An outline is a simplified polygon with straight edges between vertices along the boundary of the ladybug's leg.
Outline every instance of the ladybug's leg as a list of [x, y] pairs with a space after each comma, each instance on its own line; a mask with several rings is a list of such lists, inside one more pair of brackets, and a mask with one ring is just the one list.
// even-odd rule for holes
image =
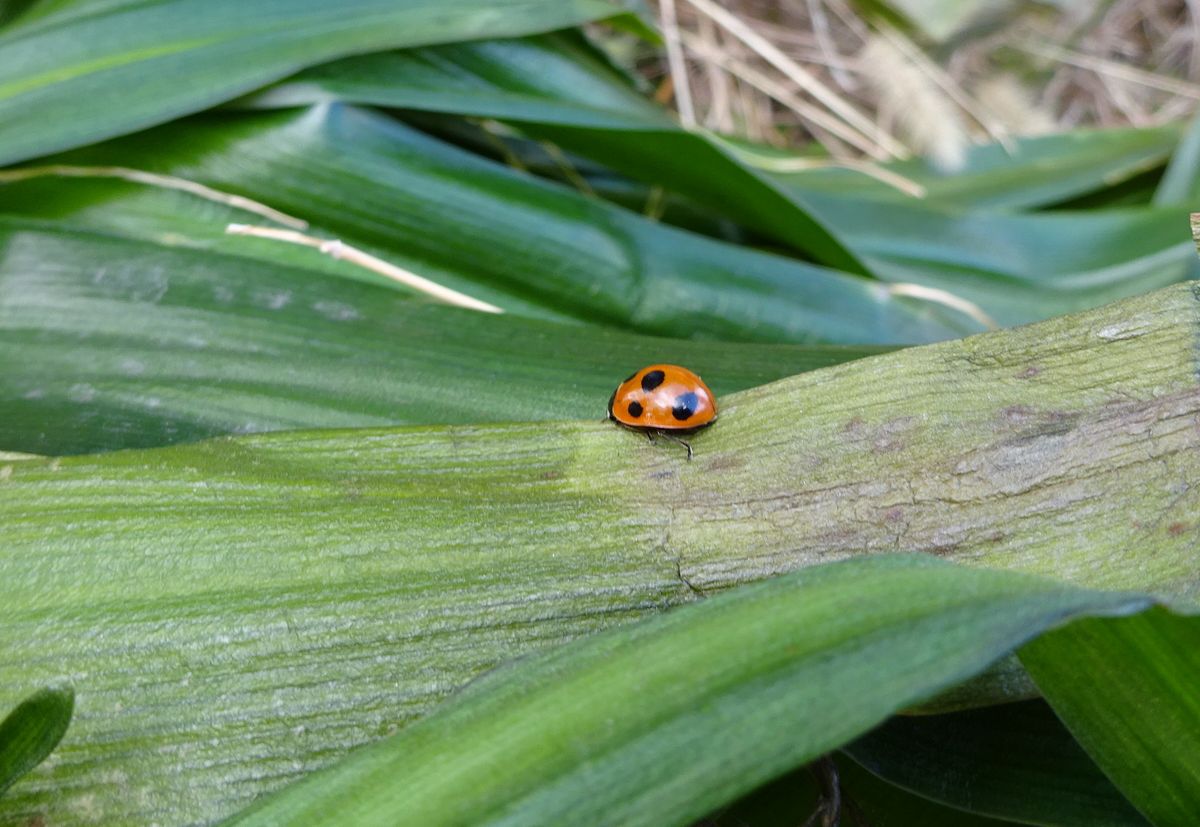
[[647, 437], [649, 442], [653, 444], [655, 441], [655, 436], [656, 432], [652, 430], [646, 430], [642, 432], [644, 432]]
[[693, 451], [690, 445], [690, 443], [679, 437], [668, 432], [662, 432], [662, 436], [672, 441], [682, 445], [687, 449], [687, 457], [688, 461], [691, 461], [693, 457]]

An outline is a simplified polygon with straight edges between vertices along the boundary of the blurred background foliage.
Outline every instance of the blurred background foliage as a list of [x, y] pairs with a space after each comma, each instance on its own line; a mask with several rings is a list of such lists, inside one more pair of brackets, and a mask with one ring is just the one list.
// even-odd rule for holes
[[[1197, 24], [1193, 6], [1185, 2], [1132, 0], [1028, 2], [1020, 0], [904, 0], [859, 4], [838, 0], [791, 2], [779, 0], [731, 0], [718, 4], [673, 0], [658, 7], [678, 6], [674, 17], [686, 69], [678, 90], [670, 63], [660, 51], [632, 39], [619, 39], [618, 54], [637, 65], [660, 101], [673, 101], [691, 119], [709, 128], [784, 147], [816, 140], [835, 154], [849, 150], [844, 141], [804, 116], [806, 109], [772, 95], [790, 88], [786, 58], [834, 93], [844, 106], [854, 106], [909, 150], [954, 167], [971, 141], [1043, 134], [1079, 128], [1163, 125], [1190, 117], [1200, 96], [1197, 78]], [[877, 157], [893, 154], [895, 144], [874, 141], [866, 153]]]

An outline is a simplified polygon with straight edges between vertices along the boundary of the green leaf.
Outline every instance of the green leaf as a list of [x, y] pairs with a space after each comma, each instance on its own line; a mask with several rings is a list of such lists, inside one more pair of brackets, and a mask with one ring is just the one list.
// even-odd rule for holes
[[[764, 233], [843, 267], [854, 267], [812, 247], [812, 220], [880, 278], [941, 289], [976, 303], [1001, 325], [1018, 324], [1089, 307], [1200, 275], [1178, 208], [1018, 215], [1001, 209], [964, 209], [961, 204], [1011, 207], [1059, 200], [1117, 181], [1163, 162], [1178, 133], [1176, 129], [1089, 133], [1032, 140], [1011, 157], [1000, 147], [978, 152], [971, 175], [940, 181], [911, 164], [896, 166], [933, 190], [927, 202], [898, 194], [879, 198], [881, 185], [856, 173], [829, 170], [784, 177], [755, 168], [737, 145], [666, 125], [627, 84], [579, 47], [553, 37], [364, 56], [316, 68], [259, 99], [261, 104], [291, 104], [333, 97], [367, 103], [508, 118], [532, 133], [647, 183], [664, 185]], [[585, 73], [594, 79], [574, 94], [569, 80], [559, 83], [542, 79]]]
[[361, 55], [316, 66], [232, 104], [239, 107], [272, 108], [306, 106], [330, 100], [524, 122], [619, 130], [674, 130], [678, 128], [667, 111], [632, 87], [627, 79], [574, 32], [559, 32], [523, 38], [479, 41]]
[[[297, 112], [213, 116], [190, 119], [67, 157], [71, 163], [127, 166], [171, 174], [251, 197], [310, 221], [350, 243], [365, 246], [398, 265], [453, 288], [508, 308], [511, 302], [539, 305], [576, 318], [679, 338], [872, 344], [906, 344], [946, 338], [979, 329], [978, 323], [944, 306], [890, 295], [877, 283], [841, 272], [714, 241], [674, 229], [460, 150], [369, 110], [332, 106]], [[29, 209], [23, 199], [10, 201], [9, 212]]]
[[1153, 203], [1157, 205], [1184, 205], [1193, 204], [1200, 196], [1200, 117], [1194, 117], [1170, 159], [1168, 166], [1153, 195]]
[[0, 157], [2, 165], [130, 132], [204, 109], [312, 65], [338, 57], [384, 49], [544, 31], [619, 13], [621, 6], [601, 0], [505, 0], [498, 3], [473, 0], [355, 0], [334, 4], [309, 0], [262, 0], [249, 5], [238, 0], [151, 0], [147, 2], [70, 2], [46, 4], [0, 30]]
[[[87, 713], [72, 725], [72, 760], [47, 769], [47, 787], [18, 786], [0, 806], [0, 821], [40, 810], [59, 823], [193, 822], [227, 815], [256, 797], [420, 716], [457, 687], [499, 663], [747, 581], [847, 556], [923, 549], [956, 561], [1070, 578], [1083, 585], [1196, 596], [1195, 535], [1169, 527], [1194, 521], [1196, 491], [1179, 483], [1200, 476], [1196, 333], [1200, 299], [1188, 285], [1077, 316], [851, 362], [722, 397], [721, 420], [693, 438], [694, 461], [676, 444], [654, 444], [584, 411], [582, 420], [274, 433], [140, 451], [0, 462], [0, 652], [0, 705], [17, 703], [31, 686], [72, 682]], [[993, 679], [959, 703], [1018, 697], [1025, 688]], [[188, 791], [165, 802], [150, 791], [178, 789], [183, 777]]]
[[[1165, 827], [1192, 825], [1200, 808], [1200, 697], [1196, 690], [1200, 677], [1200, 616], [1179, 616], [1161, 607], [1139, 616], [1101, 622], [1096, 620], [1066, 627], [1020, 650], [1021, 660], [1059, 717], [1111, 780], [1156, 826]], [[1168, 530], [1195, 533], [1195, 522], [1170, 524]]]
[[39, 764], [51, 753], [61, 740], [69, 725], [74, 707], [74, 695], [71, 689], [45, 688], [34, 693], [21, 702], [0, 723], [0, 797], [17, 780]]
[[862, 265], [807, 209], [803, 194], [791, 193], [768, 176], [730, 156], [721, 141], [680, 129], [660, 107], [650, 103], [587, 46], [568, 34], [536, 39], [487, 41], [458, 48], [377, 54], [360, 61], [340, 62], [241, 103], [256, 106], [291, 106], [335, 99], [383, 106], [501, 118], [539, 125], [539, 134], [636, 176], [667, 185], [813, 256], [827, 265], [862, 273]]
[[[949, 207], [1024, 210], [1049, 206], [1098, 191], [1106, 191], [1163, 165], [1179, 142], [1181, 129], [1177, 125], [1147, 128], [1074, 129], [1066, 132], [1015, 139], [1011, 148], [995, 143], [969, 147], [962, 170], [952, 175], [937, 174], [918, 159], [888, 163], [884, 168], [912, 180], [925, 189], [925, 202]], [[789, 173], [776, 173], [774, 177], [802, 191], [840, 193], [905, 204], [913, 201], [905, 193], [874, 178], [845, 169], [815, 169]]]
[[629, 627], [589, 638], [486, 677], [423, 720], [256, 805], [229, 824], [394, 824], [400, 816], [414, 824], [531, 825], [590, 824], [681, 825], [865, 731], [888, 715], [969, 677], [1028, 638], [1076, 616], [1134, 611], [1147, 605], [1142, 597], [1089, 592], [1012, 574], [952, 567], [924, 557], [889, 556], [820, 566], [714, 598]]
[[[413, 423], [457, 423], [604, 417], [607, 396], [623, 377], [644, 364], [663, 361], [689, 364], [719, 395], [877, 352], [881, 348], [737, 344], [653, 338], [592, 326], [571, 325], [465, 310], [408, 298], [387, 287], [208, 250], [129, 240], [85, 231], [64, 222], [33, 224], [0, 218], [0, 296], [0, 447], [48, 455], [168, 444], [227, 433], [302, 427], [342, 427]], [[302, 251], [316, 264], [323, 260], [311, 250], [274, 244], [269, 251]], [[109, 221], [120, 222], [107, 198], [99, 210]], [[213, 220], [207, 234], [218, 232], [223, 223]], [[158, 202], [179, 207], [178, 196]], [[54, 210], [53, 198], [38, 202]]]
[[888, 783], [864, 769], [853, 760], [838, 755], [836, 762], [842, 787], [843, 809], [847, 814], [846, 821], [853, 825], [855, 816], [859, 816], [859, 822], [875, 827], [973, 827], [1005, 827], [1016, 822], [1004, 821], [949, 808]]
[[[1004, 827], [1013, 823], [976, 816], [942, 806], [887, 783], [863, 769], [853, 761], [838, 754], [828, 756], [840, 788], [842, 824], [864, 824], [876, 827]], [[694, 827], [796, 827], [805, 823], [821, 805], [819, 784], [825, 776], [822, 763], [815, 763], [777, 778], [731, 804], [723, 806], [694, 823]]]
[[1200, 276], [1200, 266], [1189, 236], [1185, 211], [1177, 207], [1021, 214], [985, 211], [958, 211], [917, 204], [897, 206], [832, 195], [814, 196], [809, 201], [884, 280], [938, 287], [979, 304], [1001, 325], [1020, 324], [1052, 314], [1071, 312]]
[[[704, 133], [686, 133], [573, 33], [557, 33], [518, 39], [484, 41], [361, 55], [311, 68], [237, 104], [264, 107], [296, 106], [334, 99], [362, 104], [501, 119], [541, 135], [540, 127], [565, 127], [552, 136], [574, 151], [604, 151], [617, 167], [633, 171], [639, 155], [669, 156], [672, 150], [691, 147], [670, 167], [642, 165], [641, 177], [672, 190], [688, 191], [697, 186], [694, 163], [703, 158]], [[1118, 184], [1149, 169], [1162, 166], [1179, 140], [1178, 125], [1160, 127], [1086, 130], [1017, 139], [1009, 146], [991, 144], [969, 148], [963, 171], [951, 176], [938, 174], [920, 160], [890, 162], [880, 166], [923, 187], [928, 201], [957, 206], [1028, 208], [1047, 205]], [[903, 202], [912, 199], [894, 186], [850, 169], [779, 170], [806, 159], [796, 154], [723, 137], [714, 145], [726, 156], [716, 161], [722, 167], [745, 167], [742, 185], [730, 185], [729, 197], [758, 190], [761, 198], [776, 198], [769, 191], [777, 182], [800, 199], [807, 192], [837, 192]], [[754, 210], [738, 208], [738, 217], [748, 221]], [[713, 207], [729, 212], [730, 203], [713, 202]]]
[[948, 715], [896, 717], [844, 748], [855, 761], [888, 781], [926, 797], [972, 812], [1030, 824], [1088, 827], [1119, 827], [1146, 823], [1089, 758], [1044, 703], [1033, 701], [958, 712]]

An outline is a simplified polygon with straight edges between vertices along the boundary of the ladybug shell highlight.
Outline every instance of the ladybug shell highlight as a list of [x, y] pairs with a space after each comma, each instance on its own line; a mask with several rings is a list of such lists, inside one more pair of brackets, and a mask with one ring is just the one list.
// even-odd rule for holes
[[714, 395], [700, 377], [686, 368], [667, 364], [658, 364], [648, 366], [636, 372], [618, 386], [609, 401], [608, 417], [627, 427], [668, 431], [689, 431], [709, 425], [716, 419], [717, 409]]

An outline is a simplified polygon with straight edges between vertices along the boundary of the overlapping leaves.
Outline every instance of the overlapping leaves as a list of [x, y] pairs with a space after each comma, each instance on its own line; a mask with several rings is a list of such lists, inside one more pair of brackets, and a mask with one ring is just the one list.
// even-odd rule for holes
[[[24, 2], [0, 11], [0, 163], [115, 165], [171, 174], [251, 197], [300, 217], [321, 238], [336, 237], [505, 310], [502, 317], [440, 307], [314, 250], [224, 235], [224, 225], [248, 216], [194, 196], [115, 181], [50, 178], [0, 185], [0, 450], [59, 454], [186, 442], [203, 436], [293, 427], [522, 421], [472, 443], [470, 462], [461, 461], [454, 432], [429, 431], [442, 453], [416, 443], [374, 467], [365, 433], [336, 436], [318, 464], [275, 464], [251, 443], [115, 455], [57, 477], [58, 465], [6, 456], [0, 464], [9, 552], [23, 550], [1, 611], [10, 650], [29, 643], [47, 618], [60, 633], [2, 664], [4, 697], [15, 703], [35, 688], [12, 676], [80, 680], [80, 751], [25, 781], [7, 814], [36, 819], [68, 778], [55, 819], [209, 819], [244, 799], [236, 786], [293, 772], [289, 756], [328, 756], [362, 740], [366, 719], [381, 732], [501, 656], [518, 626], [527, 639], [583, 633], [680, 598], [682, 571], [633, 584], [622, 565], [640, 551], [605, 544], [602, 523], [582, 526], [553, 511], [572, 455], [561, 425], [550, 445], [533, 438], [542, 419], [597, 419], [612, 382], [644, 361], [683, 361], [701, 371], [720, 394], [880, 350], [978, 332], [989, 317], [1004, 326], [1084, 308], [1198, 274], [1180, 203], [1193, 196], [1199, 133], [1195, 127], [1155, 183], [1180, 131], [1173, 127], [1049, 136], [972, 152], [964, 175], [945, 178], [913, 161], [890, 164], [923, 198], [848, 169], [814, 169], [819, 152], [802, 156], [681, 129], [577, 32], [497, 40], [619, 14], [623, 5], [601, 1], [235, 3], [230, 0]], [[590, 807], [653, 823], [696, 816], [963, 677], [1066, 613], [1128, 609], [1145, 599], [1037, 587], [981, 598], [1000, 575], [943, 570], [924, 562], [866, 561], [852, 581], [792, 600], [758, 618], [727, 625], [722, 602], [631, 629], [484, 681], [443, 713], [280, 800], [345, 816], [341, 794], [389, 822], [397, 777], [434, 810], [452, 798], [477, 814], [506, 812], [558, 821]], [[1046, 635], [1021, 654], [1070, 731], [1119, 791], [1056, 729], [1069, 770], [1026, 763], [990, 763], [991, 800], [963, 797], [962, 766], [932, 770], [930, 787], [891, 776], [952, 805], [1002, 816], [1063, 824], [1103, 813], [1115, 824], [1131, 816], [1122, 794], [1156, 824], [1185, 824], [1199, 804], [1194, 624], [1159, 608], [1126, 620], [1085, 620]], [[437, 553], [478, 555], [458, 571], [489, 571], [487, 620], [449, 654], [437, 649], [478, 584], [420, 579], [437, 566], [415, 562], [406, 570], [403, 612], [365, 538], [418, 545], [421, 527], [444, 532], [451, 522], [424, 506], [448, 484], [528, 507], [530, 529], [563, 531], [598, 544], [570, 582], [556, 580], [557, 598], [494, 562], [520, 553], [515, 535], [488, 544], [485, 530]], [[66, 695], [38, 695], [14, 719], [25, 734], [0, 746], [0, 787], [33, 766], [59, 738], [71, 709]], [[358, 675], [340, 674], [321, 657], [336, 631], [320, 607], [331, 587], [354, 630]], [[228, 748], [270, 710], [295, 719], [290, 750]], [[397, 679], [383, 670], [397, 627], [371, 618], [400, 616], [429, 652], [410, 652], [398, 713]], [[180, 784], [190, 792], [165, 802], [163, 785], [131, 791], [108, 783], [165, 776], [168, 761], [195, 773]], [[372, 509], [375, 485], [403, 461], [412, 479], [394, 508]], [[141, 686], [139, 666], [174, 657], [170, 685]], [[215, 650], [263, 669], [218, 682]], [[526, 765], [513, 760], [479, 773], [496, 749], [530, 746]], [[762, 587], [753, 596], [811, 587], [818, 573]], [[547, 169], [521, 169], [521, 151], [551, 147]], [[558, 599], [536, 619], [513, 608]], [[96, 760], [98, 743], [117, 756], [111, 772]], [[652, 658], [639, 659], [625, 644], [651, 641]], [[684, 214], [693, 233], [654, 221]], [[1012, 784], [1052, 791], [1015, 800]], [[632, 609], [613, 589], [642, 590]], [[1172, 497], [1187, 496], [1187, 483], [1163, 482]], [[275, 647], [272, 636], [292, 635], [304, 645]], [[637, 668], [612, 669], [613, 658], [637, 659]], [[262, 519], [247, 524], [235, 496]]]

